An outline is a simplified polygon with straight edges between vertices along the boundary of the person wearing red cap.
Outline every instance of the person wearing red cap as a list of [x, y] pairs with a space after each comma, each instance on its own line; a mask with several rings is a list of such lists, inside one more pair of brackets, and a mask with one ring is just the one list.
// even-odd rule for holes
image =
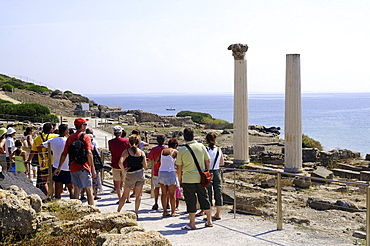
[[[83, 139], [86, 151], [87, 160], [84, 164], [80, 164], [70, 159], [70, 170], [72, 183], [74, 184], [74, 199], [78, 199], [81, 189], [85, 188], [89, 205], [94, 205], [93, 189], [92, 187], [93, 183], [92, 179], [96, 177], [96, 173], [93, 160], [92, 149], [92, 145], [91, 140], [89, 135], [85, 133], [87, 126], [87, 121], [81, 118], [79, 118], [74, 121], [76, 132], [69, 136], [66, 142], [65, 148], [60, 158], [60, 163], [64, 162], [66, 158], [68, 153], [69, 147], [72, 143], [78, 139], [80, 139], [82, 134], [84, 134]], [[54, 173], [54, 175], [59, 175], [60, 171], [59, 167]]]

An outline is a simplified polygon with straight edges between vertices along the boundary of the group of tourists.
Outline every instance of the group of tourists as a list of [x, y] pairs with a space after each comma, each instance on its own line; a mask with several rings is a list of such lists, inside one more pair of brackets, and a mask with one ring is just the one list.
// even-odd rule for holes
[[[178, 140], [174, 138], [169, 139], [166, 146], [164, 134], [157, 135], [157, 146], [151, 149], [147, 157], [142, 148], [149, 145], [148, 133], [144, 132], [144, 142], [141, 138], [139, 129], [133, 130], [128, 138], [125, 138], [127, 132], [120, 126], [114, 126], [113, 131], [115, 137], [108, 141], [109, 150], [111, 154], [111, 163], [115, 193], [118, 198], [118, 207], [116, 211], [120, 212], [125, 203], [131, 203], [131, 198], [135, 198], [134, 212], [138, 215], [141, 200], [142, 188], [145, 182], [144, 170], [148, 167], [147, 158], [152, 167], [152, 184], [154, 188], [154, 201], [153, 210], [159, 210], [158, 199], [161, 192], [161, 203], [164, 217], [170, 216], [175, 217], [180, 215], [177, 213], [180, 197], [184, 196], [190, 220], [188, 224], [182, 227], [183, 231], [196, 229], [195, 222], [195, 217], [205, 215], [205, 227], [213, 227], [212, 220], [221, 220], [220, 213], [222, 205], [221, 180], [220, 166], [225, 163], [221, 149], [216, 146], [216, 134], [212, 132], [206, 135], [207, 147], [194, 140], [194, 131], [190, 128], [185, 128], [183, 134], [186, 145], [179, 148]], [[101, 199], [97, 196], [102, 189], [99, 171], [102, 167], [99, 151], [91, 129], [87, 128], [87, 121], [81, 118], [74, 120], [75, 132], [68, 128], [67, 124], [60, 124], [57, 131], [52, 123], [45, 123], [37, 136], [33, 137], [32, 128], [27, 128], [22, 140], [13, 140], [16, 133], [13, 127], [6, 128], [0, 128], [0, 159], [3, 171], [11, 171], [13, 163], [19, 161], [24, 164], [25, 170], [29, 175], [37, 173], [37, 185], [44, 193], [48, 195], [48, 163], [52, 163], [53, 183], [53, 194], [56, 199], [60, 199], [64, 190], [68, 190], [71, 199], [78, 199], [82, 193], [86, 193], [88, 204], [93, 205], [95, 200]], [[199, 170], [210, 170], [212, 181], [208, 187], [202, 187]], [[213, 203], [213, 196], [215, 200], [216, 210], [215, 215], [210, 214]], [[48, 161], [47, 148], [53, 153], [53, 160]], [[29, 156], [23, 148], [24, 144], [31, 147]], [[201, 211], [197, 213], [197, 200], [200, 206]]]
[[[68, 128], [68, 124], [60, 124], [56, 130], [56, 124], [50, 123], [44, 123], [40, 132], [36, 131], [35, 138], [31, 127], [27, 127], [23, 137], [19, 140], [15, 140], [16, 131], [11, 125], [8, 129], [0, 128], [1, 139], [0, 144], [1, 164], [3, 172], [11, 171], [16, 172], [23, 172], [36, 179], [36, 186], [42, 190], [48, 196], [52, 195], [57, 199], [61, 199], [61, 194], [68, 189], [71, 199], [78, 199], [81, 192], [84, 191], [87, 195], [88, 204], [93, 205], [95, 200], [101, 199], [96, 195], [102, 191], [101, 181], [99, 175], [99, 170], [103, 166], [101, 162], [100, 155], [97, 149], [97, 143], [93, 138], [93, 131], [87, 127], [87, 121], [80, 118], [74, 121], [76, 132], [72, 129]], [[76, 159], [71, 159], [71, 146], [77, 140], [81, 140], [81, 145], [80, 150], [84, 152], [85, 159], [79, 154], [80, 162]], [[49, 168], [52, 168], [52, 190], [49, 192]], [[23, 148], [24, 144], [30, 148], [29, 156]], [[52, 152], [52, 159], [49, 161], [49, 153]], [[100, 161], [100, 166], [96, 164]], [[51, 167], [48, 166], [51, 162]]]
[[[173, 138], [169, 139], [167, 147], [165, 144], [165, 136], [162, 134], [157, 135], [157, 140], [158, 146], [152, 148], [148, 154], [148, 160], [152, 165], [152, 180], [154, 188], [154, 200], [153, 211], [158, 209], [159, 188], [161, 191], [161, 201], [164, 217], [169, 216], [175, 217], [180, 215], [175, 211], [178, 209], [178, 200], [181, 196], [181, 186], [182, 188], [190, 220], [188, 224], [182, 227], [183, 230], [191, 230], [196, 229], [195, 222], [195, 217], [205, 215], [205, 227], [213, 227], [212, 221], [221, 219], [220, 215], [221, 209], [223, 203], [221, 189], [221, 177], [220, 168], [224, 163], [223, 155], [221, 149], [216, 146], [216, 134], [213, 132], [207, 134], [206, 139], [208, 146], [206, 147], [202, 144], [194, 140], [194, 130], [187, 127], [184, 131], [184, 137], [186, 145], [178, 149], [179, 144], [177, 139]], [[120, 212], [125, 203], [131, 203], [130, 198], [136, 197], [134, 212], [138, 215], [141, 199], [142, 188], [145, 182], [144, 171], [147, 167], [147, 159], [145, 153], [141, 149], [144, 144], [140, 137], [140, 133], [136, 130], [126, 140], [124, 137], [127, 133], [119, 126], [114, 126], [114, 132], [115, 138], [108, 142], [112, 158], [112, 163], [114, 184], [117, 195], [119, 199], [117, 211]], [[201, 183], [201, 177], [195, 162], [198, 162], [201, 170], [210, 170], [212, 177], [212, 182], [207, 188], [203, 187]], [[213, 203], [212, 199], [214, 193], [216, 208], [216, 212], [212, 217], [210, 208]], [[201, 210], [198, 214], [196, 209], [197, 199], [200, 205]], [[120, 192], [123, 186], [123, 193]], [[131, 189], [134, 192], [130, 195]]]

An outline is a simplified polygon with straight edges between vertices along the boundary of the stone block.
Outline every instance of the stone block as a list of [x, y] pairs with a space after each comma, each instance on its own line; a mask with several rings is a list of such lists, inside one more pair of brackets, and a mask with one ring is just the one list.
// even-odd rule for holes
[[311, 176], [314, 177], [322, 178], [327, 179], [333, 179], [334, 177], [334, 176], [333, 172], [325, 168], [321, 167], [317, 167], [317, 169], [311, 173]]
[[361, 171], [360, 174], [360, 180], [363, 181], [370, 181], [370, 171]]
[[302, 154], [303, 162], [317, 162], [318, 160], [319, 150], [316, 148], [303, 148], [302, 150]]
[[348, 170], [355, 171], [359, 172], [363, 169], [360, 167], [347, 164], [340, 164], [342, 163], [338, 164], [338, 166], [341, 170], [342, 169]]
[[343, 178], [352, 179], [356, 179], [360, 180], [360, 172], [347, 170], [339, 169], [332, 169], [331, 171], [335, 174], [333, 175]]

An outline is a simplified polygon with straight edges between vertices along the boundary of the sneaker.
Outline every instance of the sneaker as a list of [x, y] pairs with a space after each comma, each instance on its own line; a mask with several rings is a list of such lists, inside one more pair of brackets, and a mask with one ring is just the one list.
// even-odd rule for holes
[[166, 207], [168, 209], [170, 209], [170, 205], [168, 203]]
[[81, 195], [80, 200], [87, 200], [87, 198], [83, 196], [82, 197]]
[[152, 210], [158, 210], [158, 204], [154, 204], [152, 208]]
[[100, 197], [94, 197], [94, 200], [100, 200], [102, 198]]

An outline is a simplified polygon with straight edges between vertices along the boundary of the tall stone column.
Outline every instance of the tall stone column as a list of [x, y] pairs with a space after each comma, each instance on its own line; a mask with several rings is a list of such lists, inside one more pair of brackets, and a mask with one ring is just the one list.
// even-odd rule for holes
[[235, 68], [234, 73], [234, 122], [233, 120], [234, 128], [234, 134], [233, 138], [234, 146], [233, 145], [234, 153], [234, 163], [240, 165], [244, 164], [249, 163], [249, 147], [248, 124], [248, 106], [247, 83], [247, 62], [245, 59], [245, 54], [249, 47], [245, 44], [233, 44], [228, 47], [228, 50], [232, 50], [235, 62], [234, 63]]
[[290, 172], [295, 173], [302, 172], [302, 124], [301, 101], [301, 88], [300, 65], [300, 54], [286, 54], [286, 78], [285, 101], [285, 161], [284, 172]]

